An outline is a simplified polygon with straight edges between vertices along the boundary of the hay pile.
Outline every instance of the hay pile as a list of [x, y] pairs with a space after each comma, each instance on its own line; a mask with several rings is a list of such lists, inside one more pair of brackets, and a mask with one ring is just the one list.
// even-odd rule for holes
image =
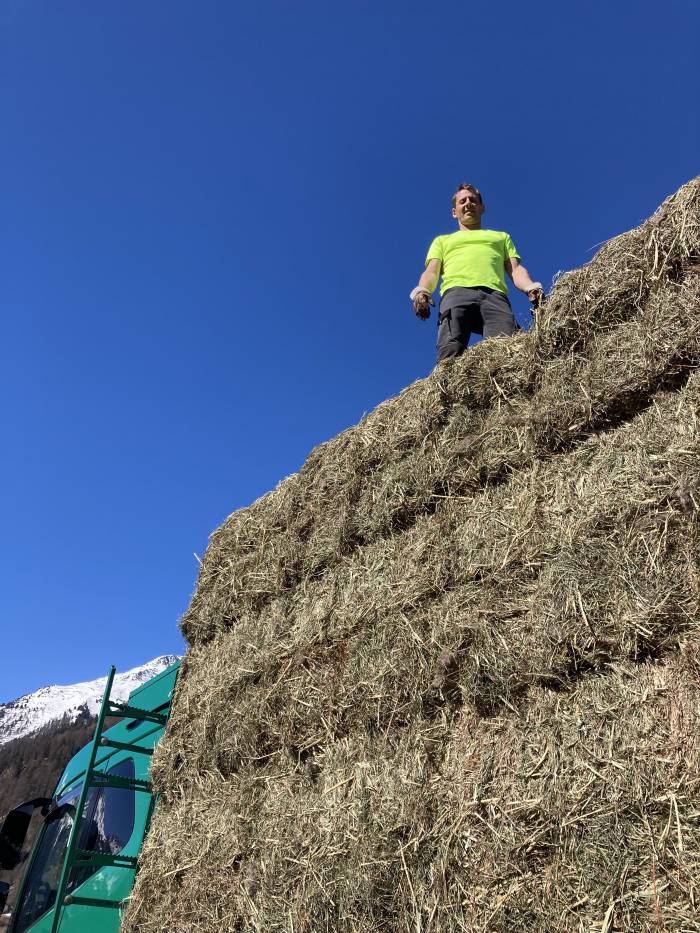
[[588, 265], [559, 278], [536, 331], [483, 343], [379, 407], [357, 426], [313, 451], [301, 471], [251, 507], [234, 514], [213, 534], [183, 629], [191, 645], [178, 685], [172, 718], [153, 765], [161, 798], [124, 928], [127, 933], [248, 933], [524, 931], [700, 930], [700, 277], [700, 177], [680, 189], [642, 226], [607, 243]]

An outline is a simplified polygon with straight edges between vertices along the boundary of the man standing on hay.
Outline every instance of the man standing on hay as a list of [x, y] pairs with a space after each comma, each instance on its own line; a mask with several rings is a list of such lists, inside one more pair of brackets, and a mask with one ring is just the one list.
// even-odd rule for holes
[[426, 258], [426, 269], [421, 276], [418, 285], [410, 294], [414, 310], [419, 319], [426, 320], [430, 317], [430, 306], [434, 304], [433, 293], [442, 275], [442, 281], [437, 346], [437, 362], [458, 356], [466, 350], [472, 332], [482, 334], [484, 338], [513, 335], [517, 329], [507, 292], [505, 277], [506, 272], [518, 289], [526, 293], [535, 308], [543, 296], [541, 283], [532, 281], [517, 252], [510, 236], [504, 232], [482, 229], [481, 220], [485, 208], [480, 190], [469, 184], [461, 184], [452, 198], [452, 216], [458, 221], [458, 229], [455, 233], [438, 236], [432, 242]]

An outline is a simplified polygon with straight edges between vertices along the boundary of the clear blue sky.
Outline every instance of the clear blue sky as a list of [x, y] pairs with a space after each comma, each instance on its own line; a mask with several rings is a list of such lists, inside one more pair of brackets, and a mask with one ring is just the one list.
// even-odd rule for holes
[[[435, 324], [417, 322], [407, 301], [432, 236], [453, 228], [449, 200], [455, 184], [466, 179], [482, 187], [487, 208], [484, 225], [510, 231], [531, 273], [548, 285], [556, 272], [588, 261], [598, 243], [642, 221], [662, 199], [699, 171], [697, 38], [700, 26], [697, 0], [571, 4], [363, 2], [102, 2], [3, 0], [0, 13], [2, 385], [2, 506], [0, 702], [50, 682], [74, 682], [184, 648], [176, 624], [191, 594], [208, 535], [230, 512], [251, 502], [299, 467], [311, 449], [432, 368]], [[528, 320], [527, 300], [518, 294], [513, 302], [522, 324]]]

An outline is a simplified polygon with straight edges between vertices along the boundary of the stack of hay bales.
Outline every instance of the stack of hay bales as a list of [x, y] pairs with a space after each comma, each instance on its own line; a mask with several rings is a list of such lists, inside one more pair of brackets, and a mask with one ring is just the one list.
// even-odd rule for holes
[[561, 276], [535, 329], [509, 339], [484, 342], [379, 407], [358, 425], [313, 451], [301, 471], [250, 507], [235, 513], [213, 534], [183, 629], [190, 643], [167, 732], [153, 764], [161, 797], [124, 927], [126, 933], [255, 933], [519, 931], [700, 931], [700, 237], [700, 177], [681, 188], [644, 225], [607, 243], [587, 266]]

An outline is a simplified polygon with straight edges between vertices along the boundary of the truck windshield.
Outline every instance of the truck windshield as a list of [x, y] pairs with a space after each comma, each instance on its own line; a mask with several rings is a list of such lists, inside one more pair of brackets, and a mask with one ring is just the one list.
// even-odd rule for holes
[[[57, 809], [47, 817], [14, 917], [11, 933], [23, 933], [44, 913], [54, 905], [64, 858], [74, 817], [74, 808], [78, 802], [81, 786], [77, 786], [59, 800]], [[133, 832], [135, 813], [134, 791], [126, 788], [107, 788], [99, 790], [92, 788], [85, 805], [77, 847], [87, 851], [116, 854], [125, 846]], [[66, 889], [68, 894], [98, 870], [98, 866], [86, 866], [72, 870]], [[135, 776], [133, 759], [127, 758], [108, 770], [110, 775], [127, 778]]]
[[[13, 928], [13, 933], [21, 933], [53, 905], [56, 896], [64, 855], [73, 821], [73, 810], [61, 809], [48, 817], [24, 889], [22, 899], [15, 914]], [[69, 805], [73, 807], [77, 804], [81, 788], [77, 787], [58, 801], [59, 806]]]

